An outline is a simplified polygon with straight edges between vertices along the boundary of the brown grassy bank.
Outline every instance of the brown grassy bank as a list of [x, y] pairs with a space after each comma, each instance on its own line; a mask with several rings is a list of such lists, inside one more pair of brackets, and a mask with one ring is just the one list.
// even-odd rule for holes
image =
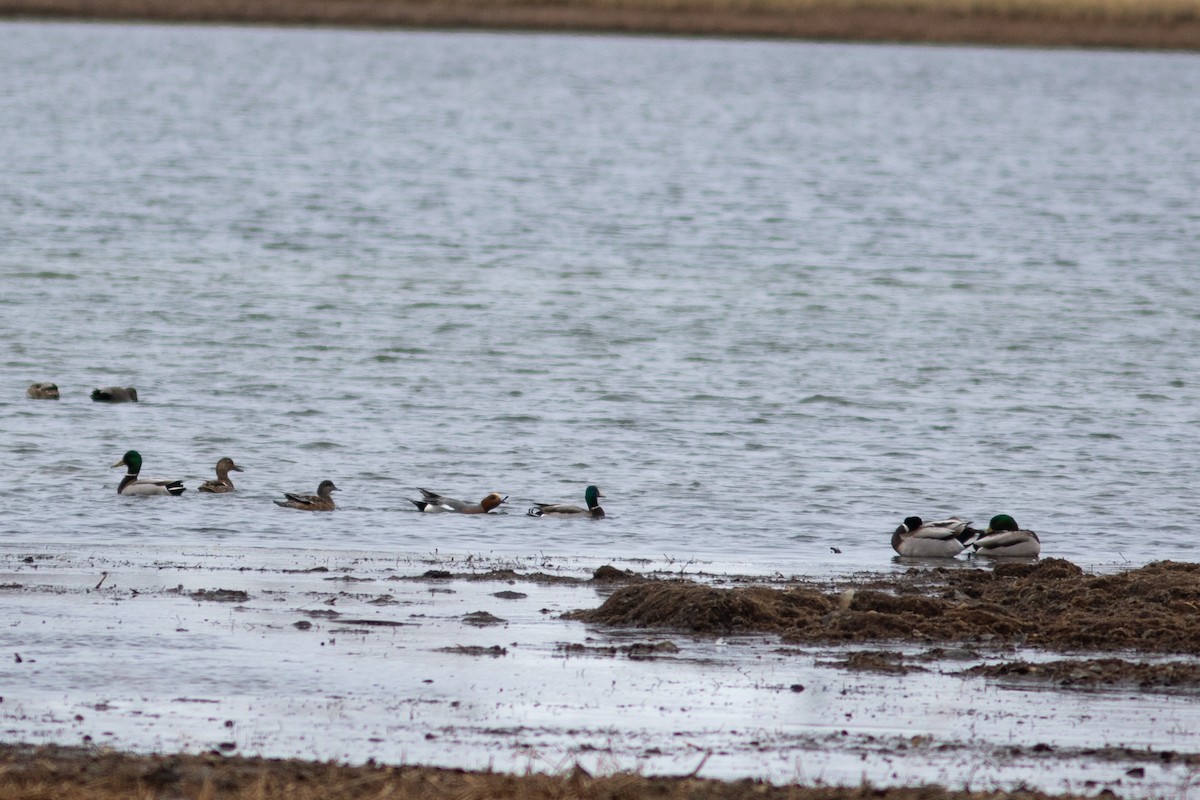
[[397, 800], [445, 800], [451, 798], [501, 800], [610, 800], [644, 798], [667, 800], [952, 800], [1075, 800], [1076, 795], [1049, 795], [1034, 791], [1002, 792], [949, 791], [936, 786], [892, 789], [778, 786], [747, 780], [730, 782], [692, 778], [656, 778], [627, 773], [595, 778], [580, 770], [558, 775], [513, 775], [422, 767], [346, 766], [329, 763], [201, 755], [142, 756], [70, 747], [0, 745], [0, 798], [7, 800], [212, 800], [356, 800], [376, 797]]
[[773, 633], [786, 642], [824, 644], [894, 641], [992, 646], [1025, 645], [1058, 651], [1091, 650], [1200, 655], [1200, 564], [1159, 562], [1113, 575], [1087, 575], [1077, 566], [1058, 558], [1031, 564], [1000, 564], [992, 571], [939, 569], [883, 577], [844, 591], [801, 586], [785, 590], [766, 587], [723, 589], [682, 581], [640, 583], [619, 588], [599, 608], [569, 613], [568, 618], [594, 623], [645, 628], [670, 628], [710, 634]]
[[0, 16], [358, 26], [518, 29], [779, 37], [825, 40], [878, 41], [1178, 49], [1200, 50], [1200, 0], [0, 0]]

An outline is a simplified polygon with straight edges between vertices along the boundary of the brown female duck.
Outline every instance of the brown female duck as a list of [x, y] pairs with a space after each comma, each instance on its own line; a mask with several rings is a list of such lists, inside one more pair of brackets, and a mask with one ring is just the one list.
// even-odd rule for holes
[[226, 493], [236, 491], [233, 483], [229, 477], [229, 471], [244, 472], [242, 468], [236, 465], [232, 459], [227, 457], [222, 457], [216, 464], [215, 471], [218, 479], [205, 481], [198, 487], [196, 491], [207, 493]]
[[339, 489], [329, 480], [323, 480], [318, 487], [316, 495], [301, 495], [285, 493], [286, 501], [274, 500], [275, 504], [282, 507], [311, 511], [335, 511], [335, 505], [330, 493]]

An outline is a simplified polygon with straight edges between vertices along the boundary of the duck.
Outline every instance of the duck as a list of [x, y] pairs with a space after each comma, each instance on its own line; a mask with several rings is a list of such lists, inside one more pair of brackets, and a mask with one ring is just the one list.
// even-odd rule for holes
[[975, 555], [991, 557], [1019, 557], [1028, 558], [1037, 557], [1040, 553], [1040, 539], [1034, 531], [1021, 529], [1013, 517], [1006, 514], [993, 516], [986, 531], [977, 539], [971, 543], [975, 550]]
[[275, 504], [282, 507], [311, 511], [335, 511], [335, 505], [331, 495], [332, 491], [340, 491], [331, 480], [323, 480], [318, 486], [316, 495], [302, 495], [285, 493], [286, 501], [274, 500]]
[[60, 399], [59, 389], [57, 385], [51, 382], [35, 382], [28, 387], [26, 394], [28, 398], [35, 399], [51, 399], [56, 400]]
[[536, 503], [527, 511], [527, 515], [534, 517], [551, 516], [557, 516], [579, 518], [604, 519], [605, 511], [600, 507], [598, 499], [604, 497], [595, 485], [586, 487], [585, 495], [586, 508], [573, 505]]
[[244, 472], [242, 468], [236, 465], [232, 459], [227, 457], [222, 457], [216, 464], [215, 471], [218, 479], [205, 481], [196, 490], [205, 493], [226, 493], [236, 491], [234, 486], [228, 475], [230, 471]]
[[182, 480], [152, 479], [141, 479], [139, 475], [142, 464], [142, 458], [139, 452], [135, 450], [129, 450], [123, 455], [122, 459], [112, 465], [112, 469], [125, 465], [128, 471], [117, 488], [117, 493], [121, 495], [142, 496], [168, 495], [175, 496], [182, 494], [185, 490]]
[[467, 514], [483, 514], [488, 513], [507, 501], [507, 497], [495, 492], [489, 494], [482, 499], [479, 504], [472, 505], [464, 501], [438, 494], [418, 487], [423, 496], [422, 500], [408, 500], [417, 507], [418, 511], [426, 513], [451, 512]]
[[133, 387], [119, 387], [113, 386], [94, 389], [91, 394], [91, 399], [95, 402], [119, 403], [126, 402], [138, 402], [138, 397], [137, 390]]
[[892, 535], [891, 543], [894, 550], [902, 556], [929, 558], [952, 558], [962, 552], [980, 533], [970, 527], [970, 521], [955, 516], [934, 522], [925, 522], [919, 517], [913, 516], [905, 519]]

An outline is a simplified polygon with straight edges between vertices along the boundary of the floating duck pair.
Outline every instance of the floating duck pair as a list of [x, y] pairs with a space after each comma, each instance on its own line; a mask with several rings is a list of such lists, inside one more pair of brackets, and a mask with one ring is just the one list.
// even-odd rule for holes
[[902, 556], [929, 558], [952, 558], [971, 546], [976, 555], [992, 557], [1037, 557], [1040, 553], [1040, 540], [1034, 531], [1020, 529], [1014, 518], [1005, 513], [992, 518], [986, 531], [981, 532], [970, 527], [970, 522], [959, 517], [952, 517], [939, 521], [926, 523], [919, 517], [908, 517], [893, 533], [891, 542], [894, 550]]
[[[122, 459], [113, 464], [113, 468], [124, 465], [128, 471], [117, 488], [118, 494], [140, 496], [168, 495], [177, 496], [186, 491], [182, 480], [157, 479], [141, 478], [142, 457], [138, 451], [130, 450], [125, 453]], [[206, 493], [225, 493], [234, 491], [234, 486], [228, 475], [230, 471], [243, 471], [231, 458], [223, 457], [216, 464], [217, 481], [207, 480], [199, 486], [197, 490]]]
[[[131, 402], [138, 402], [138, 395], [135, 387], [119, 387], [113, 386], [94, 389], [91, 393], [91, 399], [96, 402], [116, 403]], [[51, 382], [36, 382], [27, 387], [27, 397], [33, 399], [60, 399], [60, 394], [58, 386]]]
[[[494, 492], [487, 495], [477, 504], [470, 504], [464, 501], [438, 494], [418, 487], [423, 496], [421, 500], [410, 500], [420, 512], [427, 513], [450, 512], [468, 514], [485, 514], [505, 503], [508, 498]], [[535, 503], [526, 513], [530, 516], [584, 517], [601, 520], [606, 515], [599, 505], [598, 498], [603, 497], [596, 486], [588, 486], [585, 492], [585, 500], [588, 508], [564, 504]]]

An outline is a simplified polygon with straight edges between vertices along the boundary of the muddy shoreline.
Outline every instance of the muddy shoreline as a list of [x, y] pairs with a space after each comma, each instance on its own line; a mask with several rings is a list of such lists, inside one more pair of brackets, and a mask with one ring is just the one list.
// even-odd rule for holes
[[286, 25], [424, 29], [468, 29], [775, 38], [827, 41], [887, 42], [1058, 47], [1200, 50], [1200, 15], [1194, 11], [1163, 11], [1154, 8], [1117, 15], [1098, 8], [1064, 15], [1032, 7], [997, 8], [971, 12], [952, 6], [875, 7], [853, 3], [787, 6], [723, 5], [680, 2], [667, 7], [561, 2], [488, 3], [477, 0], [437, 3], [414, 0], [0, 0], [0, 17], [14, 18]]
[[139, 755], [80, 747], [0, 745], [0, 795], [9, 800], [82, 800], [124, 800], [128, 798], [198, 798], [320, 800], [371, 798], [527, 798], [688, 798], [711, 800], [850, 800], [869, 797], [881, 800], [997, 800], [1001, 797], [1019, 797], [1023, 800], [1074, 800], [1083, 796], [1025, 791], [1016, 794], [946, 790], [940, 786], [898, 788], [777, 786], [757, 781], [717, 781], [693, 777], [651, 777], [629, 772], [595, 777], [579, 767], [551, 775], [534, 773], [519, 775], [413, 766], [347, 765], [297, 760], [245, 758], [214, 753], [195, 755]]
[[[1194, 724], [1200, 665], [1191, 640], [1200, 566], [1167, 562], [1098, 575], [1061, 560], [995, 565], [926, 563], [826, 578], [682, 571], [667, 562], [395, 556], [342, 551], [268, 551], [221, 546], [204, 549], [113, 547], [101, 551], [19, 546], [0, 549], [0, 594], [10, 612], [9, 657], [0, 661], [0, 738], [9, 745], [0, 758], [0, 797], [274, 797], [278, 787], [314, 790], [313, 797], [422, 796], [536, 797], [861, 797], [864, 782], [875, 797], [983, 798], [1028, 787], [1027, 797], [1090, 796], [1107, 789], [1123, 799], [1174, 796], [1200, 769], [1200, 734]], [[1109, 641], [1059, 648], [1085, 628]], [[1170, 629], [1175, 638], [1129, 634]]]

